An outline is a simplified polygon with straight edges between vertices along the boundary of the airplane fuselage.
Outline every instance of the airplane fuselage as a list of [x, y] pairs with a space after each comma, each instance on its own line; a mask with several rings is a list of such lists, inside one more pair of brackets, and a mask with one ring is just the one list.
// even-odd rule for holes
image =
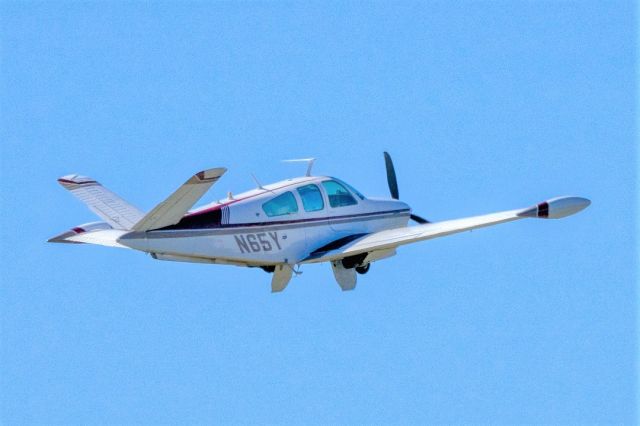
[[177, 224], [162, 229], [143, 232], [131, 232], [119, 238], [119, 243], [131, 248], [150, 253], [157, 259], [164, 260], [244, 265], [249, 266], [266, 266], [284, 263], [296, 264], [326, 245], [341, 239], [407, 226], [411, 211], [407, 204], [397, 200], [369, 199], [340, 180], [329, 177], [302, 177], [276, 183], [210, 204], [190, 212]]
[[[384, 152], [385, 166], [391, 199], [369, 199], [346, 183], [336, 178], [310, 176], [314, 159], [304, 159], [308, 164], [306, 176], [278, 182], [234, 196], [229, 192], [228, 198], [188, 211], [228, 170], [222, 166], [197, 172], [168, 197], [145, 214], [90, 177], [74, 174], [61, 177], [57, 181], [105, 221], [79, 225], [48, 240], [57, 243], [90, 244], [133, 249], [149, 253], [154, 259], [187, 262], [225, 264], [249, 267], [260, 267], [271, 274], [271, 292], [281, 292], [299, 270], [296, 265], [329, 262], [336, 281], [343, 291], [355, 289], [358, 274], [367, 274], [372, 263], [395, 255], [399, 246], [526, 218], [559, 219], [576, 213], [591, 205], [587, 198], [569, 196], [555, 197], [529, 207], [457, 219], [434, 222], [412, 213], [408, 205], [400, 201], [396, 174], [390, 155]], [[408, 226], [409, 219], [416, 222], [416, 226]]]

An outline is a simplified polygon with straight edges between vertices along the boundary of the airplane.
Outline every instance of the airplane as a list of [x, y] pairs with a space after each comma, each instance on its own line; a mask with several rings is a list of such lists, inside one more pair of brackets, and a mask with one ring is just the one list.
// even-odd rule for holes
[[[234, 196], [230, 191], [226, 198], [189, 210], [226, 172], [227, 168], [219, 167], [197, 172], [165, 200], [145, 214], [93, 179], [75, 174], [59, 178], [58, 182], [90, 208], [103, 221], [81, 224], [48, 240], [57, 243], [80, 243], [132, 249], [147, 253], [157, 260], [258, 267], [271, 274], [271, 292], [279, 292], [285, 289], [294, 274], [299, 274], [300, 265], [323, 262], [330, 262], [336, 282], [343, 291], [355, 289], [358, 274], [367, 274], [372, 263], [394, 256], [398, 246], [526, 218], [558, 219], [577, 213], [590, 205], [590, 199], [572, 196], [556, 197], [526, 208], [438, 222], [431, 222], [413, 213], [409, 205], [399, 200], [399, 190], [394, 166], [389, 153], [383, 152], [391, 199], [368, 198], [346, 182], [333, 177], [311, 175], [314, 158], [289, 161], [305, 161], [309, 164], [305, 175], [262, 186], [256, 179], [257, 188]], [[408, 226], [411, 220], [417, 225]]]

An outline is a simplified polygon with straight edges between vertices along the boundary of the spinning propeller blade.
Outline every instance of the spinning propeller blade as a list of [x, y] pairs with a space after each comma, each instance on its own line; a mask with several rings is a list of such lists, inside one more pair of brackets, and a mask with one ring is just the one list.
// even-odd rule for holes
[[423, 224], [430, 223], [429, 221], [417, 215], [413, 214], [411, 214], [410, 217], [410, 219], [418, 223], [419, 224]]
[[[385, 151], [384, 154], [386, 170], [388, 184], [391, 196], [394, 199], [399, 199], [399, 193], [397, 179], [394, 166], [391, 158], [388, 152]], [[429, 221], [415, 214], [411, 214], [409, 218], [419, 224], [423, 224], [430, 223]]]
[[393, 199], [399, 199], [399, 194], [397, 180], [393, 163], [391, 158], [388, 152], [384, 152], [385, 163], [386, 169], [387, 179], [390, 192]]

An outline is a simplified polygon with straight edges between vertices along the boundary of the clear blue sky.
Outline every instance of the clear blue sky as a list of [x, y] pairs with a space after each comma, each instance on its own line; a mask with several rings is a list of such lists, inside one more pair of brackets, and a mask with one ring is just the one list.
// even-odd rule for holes
[[[1, 2], [1, 128], [2, 276], [1, 419], [2, 424], [261, 423], [490, 423], [582, 424], [587, 422], [636, 423], [637, 297], [637, 184], [635, 51], [637, 32], [634, 3], [564, 2], [304, 3], [5, 3]], [[266, 183], [302, 173], [304, 166], [279, 163], [279, 159], [316, 156], [316, 173], [339, 176], [368, 195], [387, 195], [382, 150], [390, 150], [396, 163], [401, 195], [421, 216], [439, 220], [526, 206], [556, 195], [582, 195], [594, 200], [588, 211], [560, 221], [522, 221], [404, 247], [396, 257], [374, 264], [353, 293], [341, 294], [328, 265], [307, 266], [282, 295], [269, 294], [269, 276], [260, 270], [154, 261], [141, 253], [100, 247], [45, 244], [46, 238], [95, 217], [55, 181], [68, 172], [90, 175], [144, 210], [152, 208], [196, 170], [223, 165], [230, 170], [203, 201], [252, 188], [251, 171]]]

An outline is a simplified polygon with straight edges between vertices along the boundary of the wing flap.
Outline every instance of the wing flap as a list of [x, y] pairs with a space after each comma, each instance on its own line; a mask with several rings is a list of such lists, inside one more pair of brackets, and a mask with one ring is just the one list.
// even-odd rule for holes
[[210, 188], [226, 171], [226, 168], [213, 168], [195, 174], [165, 200], [159, 204], [133, 226], [133, 230], [138, 231], [147, 231], [177, 224], [184, 215]]

